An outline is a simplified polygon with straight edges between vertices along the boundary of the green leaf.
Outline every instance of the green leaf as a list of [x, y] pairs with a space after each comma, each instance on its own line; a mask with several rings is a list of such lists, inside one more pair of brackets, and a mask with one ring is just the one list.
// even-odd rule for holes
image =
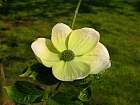
[[53, 97], [52, 98], [52, 99], [61, 104], [66, 104], [71, 103], [72, 99], [72, 97], [71, 96], [66, 94], [67, 93], [58, 92], [60, 93], [58, 93]]
[[77, 99], [73, 97], [72, 97], [66, 93], [58, 92], [60, 93], [58, 93], [54, 96], [49, 98], [48, 101], [48, 105], [83, 105], [83, 103]]
[[89, 100], [91, 97], [91, 87], [86, 87], [88, 88], [84, 88], [81, 92], [80, 90], [80, 93], [78, 97], [78, 99], [79, 99], [84, 102], [89, 101]]
[[48, 105], [61, 105], [58, 103], [54, 100], [50, 98], [48, 100]]
[[76, 87], [86, 88], [87, 87], [91, 84], [91, 80], [90, 76], [89, 76], [85, 78], [80, 80], [76, 80], [71, 83]]
[[34, 84], [27, 81], [16, 81], [14, 85], [12, 86], [10, 86], [6, 87], [6, 90], [8, 94], [16, 103], [26, 105], [33, 103], [37, 103], [41, 101], [43, 97], [44, 93], [44, 92], [41, 88]]
[[59, 103], [53, 99], [51, 98], [49, 98], [48, 101], [48, 105], [82, 105], [84, 104], [80, 101], [70, 102], [64, 103], [66, 104], [62, 103]]

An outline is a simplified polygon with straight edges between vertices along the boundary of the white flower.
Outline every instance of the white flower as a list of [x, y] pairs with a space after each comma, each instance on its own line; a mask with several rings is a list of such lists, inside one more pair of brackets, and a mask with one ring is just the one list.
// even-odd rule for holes
[[41, 63], [47, 67], [52, 67], [52, 71], [54, 76], [58, 79], [64, 81], [72, 81], [78, 79], [82, 79], [89, 75], [90, 74], [96, 74], [103, 70], [107, 69], [111, 66], [109, 54], [105, 46], [99, 42], [100, 35], [99, 34], [95, 29], [89, 28], [83, 28], [75, 30], [73, 30], [68, 26], [62, 23], [58, 23], [53, 27], [52, 32], [51, 40], [49, 39], [43, 38], [39, 38], [35, 41], [32, 43], [31, 47], [36, 56]]

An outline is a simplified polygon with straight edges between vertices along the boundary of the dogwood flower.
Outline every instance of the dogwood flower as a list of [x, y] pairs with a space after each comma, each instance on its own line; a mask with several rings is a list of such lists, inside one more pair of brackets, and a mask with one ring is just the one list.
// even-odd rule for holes
[[48, 67], [52, 67], [52, 72], [54, 76], [58, 79], [62, 81], [72, 81], [78, 79], [82, 79], [86, 77], [90, 74], [96, 74], [110, 67], [111, 65], [109, 58], [110, 59], [108, 51], [104, 45], [99, 42], [100, 37], [99, 32], [98, 33], [95, 29], [89, 28], [84, 28], [73, 30], [68, 26], [62, 23], [58, 23], [53, 27], [52, 31], [51, 40], [46, 38], [39, 38], [32, 43], [31, 46], [32, 49], [37, 58], [44, 66]]

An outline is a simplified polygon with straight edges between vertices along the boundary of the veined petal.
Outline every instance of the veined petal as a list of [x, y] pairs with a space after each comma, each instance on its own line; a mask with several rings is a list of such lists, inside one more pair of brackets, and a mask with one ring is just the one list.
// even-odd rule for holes
[[90, 52], [88, 54], [75, 58], [78, 59], [80, 61], [82, 61], [88, 64], [90, 64], [91, 68], [91, 70], [90, 74], [96, 74], [110, 67], [111, 66], [110, 57], [108, 51], [104, 45], [99, 42], [95, 48]]
[[72, 31], [70, 27], [62, 23], [59, 23], [55, 25], [52, 30], [52, 34], [51, 38], [52, 42], [56, 49], [60, 51], [61, 52], [67, 49], [66, 42], [67, 37], [70, 33]]
[[41, 63], [48, 67], [50, 67], [55, 64], [55, 63], [59, 61], [59, 54], [58, 54], [56, 49], [53, 47], [52, 43], [49, 39], [43, 38], [39, 38], [33, 42], [31, 46], [32, 49], [34, 53]]
[[61, 61], [57, 63], [57, 64], [52, 67], [52, 69], [54, 76], [58, 79], [62, 81], [72, 81], [78, 79], [82, 79], [86, 77], [86, 75], [87, 77], [90, 71], [90, 65], [87, 64], [79, 61], [72, 60], [72, 61], [67, 62]]
[[91, 28], [83, 28], [81, 29], [80, 29], [72, 31], [72, 32], [69, 38], [68, 45], [68, 49], [72, 50], [73, 52], [74, 50], [75, 55], [82, 55], [90, 51], [95, 47], [98, 42], [100, 37], [99, 33], [95, 30]]

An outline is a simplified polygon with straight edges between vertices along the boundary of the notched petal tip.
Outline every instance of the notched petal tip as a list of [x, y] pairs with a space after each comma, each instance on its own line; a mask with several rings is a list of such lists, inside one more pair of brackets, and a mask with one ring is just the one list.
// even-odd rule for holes
[[52, 30], [52, 34], [51, 39], [53, 44], [57, 50], [61, 52], [67, 49], [66, 43], [67, 39], [67, 35], [68, 37], [72, 30], [68, 25], [67, 25], [63, 23], [57, 23], [53, 28]]
[[92, 64], [92, 69], [91, 74], [96, 74], [111, 67], [111, 64], [110, 57], [109, 53], [107, 49], [102, 43], [98, 43], [98, 44], [93, 52], [96, 56], [95, 59], [96, 60], [93, 60], [91, 64]]
[[111, 67], [111, 59], [110, 61], [109, 59], [108, 64], [106, 68], [107, 69]]
[[91, 32], [97, 35], [99, 36], [97, 37], [100, 37], [100, 33], [96, 30], [93, 28], [92, 28], [85, 27], [81, 29], [88, 31], [86, 32]]
[[77, 57], [76, 59], [80, 61], [82, 61], [88, 64], [90, 64], [91, 69], [90, 74], [96, 74], [110, 67], [111, 65], [111, 63], [109, 53], [107, 49], [104, 45], [99, 42], [95, 48], [90, 52], [82, 56]]
[[34, 51], [40, 47], [40, 42], [45, 41], [45, 38], [38, 38], [32, 42], [31, 47], [33, 51]]
[[66, 24], [59, 22], [61, 23], [57, 23], [54, 27], [59, 26], [57, 25], [62, 25], [60, 26], [65, 25], [68, 26]]
[[73, 31], [72, 32], [69, 38], [68, 44], [68, 48], [72, 50], [77, 55], [82, 55], [87, 53], [93, 49], [97, 44], [99, 41], [100, 37], [99, 32], [98, 33], [95, 29], [89, 28], [80, 28], [82, 29], [78, 29]]
[[40, 62], [44, 65], [48, 67], [50, 67], [58, 61], [59, 61], [59, 58], [58, 53], [52, 52], [56, 50], [55, 49], [54, 50], [52, 44], [50, 40], [45, 38], [38, 38], [38, 39], [34, 41], [31, 45], [31, 47], [34, 53], [37, 58], [37, 60], [38, 58]]

